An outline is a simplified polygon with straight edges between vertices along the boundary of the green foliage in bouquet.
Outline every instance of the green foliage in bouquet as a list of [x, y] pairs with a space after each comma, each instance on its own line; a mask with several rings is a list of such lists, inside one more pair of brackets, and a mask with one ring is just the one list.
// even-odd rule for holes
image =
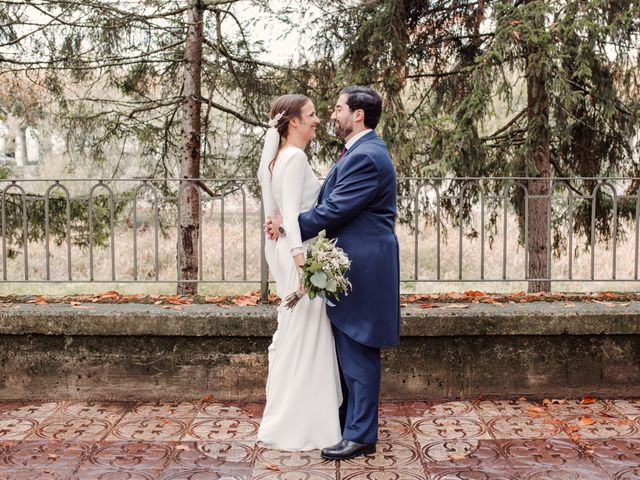
[[[307, 291], [308, 298], [322, 297], [329, 306], [335, 306], [328, 298], [329, 295], [339, 302], [341, 294], [347, 295], [352, 286], [346, 275], [351, 263], [345, 252], [340, 248], [336, 246], [337, 239], [327, 239], [325, 230], [322, 230], [315, 239], [310, 242], [307, 251], [305, 262], [302, 268], [301, 283]], [[285, 304], [288, 308], [293, 308], [302, 297], [297, 291], [286, 297]]]

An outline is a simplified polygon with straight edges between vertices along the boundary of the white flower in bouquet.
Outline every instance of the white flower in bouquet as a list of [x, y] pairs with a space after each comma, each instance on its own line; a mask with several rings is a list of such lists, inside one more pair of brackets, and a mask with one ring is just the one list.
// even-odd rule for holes
[[[337, 239], [329, 240], [326, 236], [326, 231], [322, 230], [315, 239], [309, 242], [305, 262], [302, 267], [301, 284], [305, 288], [310, 299], [317, 297], [322, 297], [329, 306], [335, 306], [327, 297], [331, 296], [338, 301], [341, 294], [347, 295], [352, 286], [350, 282], [346, 277], [346, 273], [350, 267], [351, 262], [345, 252], [340, 248], [336, 246]], [[294, 308], [303, 295], [298, 292], [294, 292], [286, 297], [284, 304], [289, 309]]]

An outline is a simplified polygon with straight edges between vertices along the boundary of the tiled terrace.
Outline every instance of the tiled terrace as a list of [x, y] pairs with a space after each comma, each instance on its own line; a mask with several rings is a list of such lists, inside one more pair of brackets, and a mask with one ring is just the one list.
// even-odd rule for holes
[[515, 401], [489, 401], [434, 403], [385, 403], [380, 406], [380, 437], [376, 454], [342, 462], [322, 461], [318, 451], [292, 453], [267, 450], [254, 445], [263, 405], [210, 402], [162, 403], [88, 403], [84, 402], [0, 403], [0, 479], [139, 480], [281, 479], [285, 480], [340, 479], [345, 480], [484, 479], [590, 479], [640, 480], [640, 401], [624, 400], [570, 400], [552, 404], [533, 403], [522, 399]]

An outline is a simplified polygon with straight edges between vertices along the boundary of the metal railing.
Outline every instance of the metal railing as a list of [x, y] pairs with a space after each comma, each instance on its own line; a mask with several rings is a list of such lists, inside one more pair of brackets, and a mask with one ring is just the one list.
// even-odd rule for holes
[[[198, 257], [198, 283], [259, 283], [264, 294], [268, 289], [269, 277], [263, 252], [262, 213], [256, 180], [182, 179], [96, 179], [36, 180], [0, 179], [2, 238], [2, 283], [179, 283], [177, 241], [181, 194], [190, 187], [196, 191], [200, 210]], [[400, 178], [398, 182], [399, 222], [398, 230], [401, 246], [401, 281], [405, 284], [427, 282], [517, 282], [538, 281], [567, 282], [620, 281], [637, 282], [640, 233], [640, 178], [565, 178], [543, 179], [519, 178]], [[545, 236], [546, 274], [533, 278], [529, 274], [529, 210], [533, 201], [546, 202]], [[529, 186], [532, 181], [545, 183], [545, 195], [530, 195]]]

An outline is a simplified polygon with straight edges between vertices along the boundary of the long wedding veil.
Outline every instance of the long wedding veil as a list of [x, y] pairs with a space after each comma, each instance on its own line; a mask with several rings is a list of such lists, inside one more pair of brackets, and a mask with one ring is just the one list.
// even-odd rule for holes
[[276, 208], [276, 204], [273, 195], [271, 181], [271, 173], [268, 166], [277, 154], [280, 142], [280, 136], [276, 128], [270, 127], [266, 132], [258, 172], [258, 178], [260, 184], [265, 218], [272, 215]]

